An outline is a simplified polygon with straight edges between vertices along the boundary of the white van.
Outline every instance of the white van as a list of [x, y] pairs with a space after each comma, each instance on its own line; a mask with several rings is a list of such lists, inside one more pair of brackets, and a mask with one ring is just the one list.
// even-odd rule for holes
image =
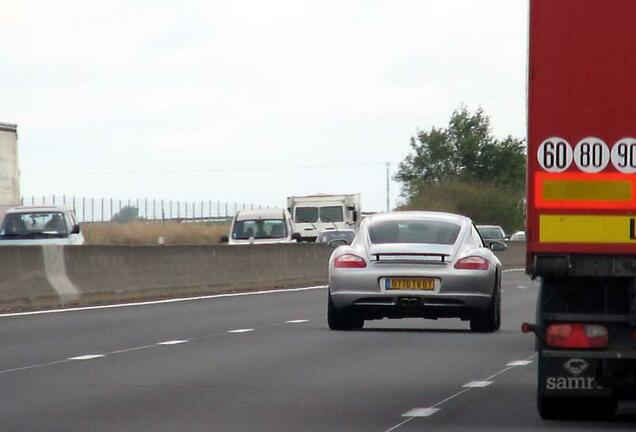
[[293, 226], [289, 212], [284, 209], [260, 209], [258, 210], [240, 210], [234, 217], [231, 226], [228, 242], [230, 245], [245, 244], [260, 244], [291, 243], [296, 242], [296, 236], [294, 236]]
[[306, 196], [291, 196], [287, 198], [287, 207], [293, 219], [294, 229], [302, 241], [314, 242], [321, 231], [331, 230], [352, 229], [356, 231], [360, 224], [361, 216], [360, 194], [319, 194]]
[[44, 207], [23, 206], [11, 208], [5, 213], [0, 230], [0, 246], [31, 245], [80, 245], [85, 243], [74, 214], [71, 210], [58, 207]]

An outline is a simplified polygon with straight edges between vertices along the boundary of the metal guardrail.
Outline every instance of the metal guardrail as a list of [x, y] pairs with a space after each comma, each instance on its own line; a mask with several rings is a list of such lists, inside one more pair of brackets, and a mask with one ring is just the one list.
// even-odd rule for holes
[[154, 220], [167, 220], [187, 222], [227, 222], [240, 209], [250, 209], [271, 208], [262, 205], [239, 203], [233, 203], [209, 200], [195, 201], [187, 201], [145, 198], [135, 199], [92, 198], [61, 195], [52, 195], [50, 196], [36, 196], [24, 197], [20, 200], [22, 205], [46, 206], [60, 206], [72, 209], [80, 223], [87, 223], [108, 222], [122, 215], [122, 210], [126, 211], [130, 219]]

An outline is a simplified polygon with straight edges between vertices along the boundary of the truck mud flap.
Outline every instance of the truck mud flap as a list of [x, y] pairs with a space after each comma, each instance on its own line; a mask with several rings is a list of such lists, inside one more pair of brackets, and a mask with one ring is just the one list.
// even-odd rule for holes
[[607, 397], [612, 395], [612, 389], [604, 387], [598, 384], [598, 377], [601, 360], [591, 358], [569, 357], [546, 357], [539, 355], [539, 378], [538, 383], [540, 393], [546, 397], [569, 398]]

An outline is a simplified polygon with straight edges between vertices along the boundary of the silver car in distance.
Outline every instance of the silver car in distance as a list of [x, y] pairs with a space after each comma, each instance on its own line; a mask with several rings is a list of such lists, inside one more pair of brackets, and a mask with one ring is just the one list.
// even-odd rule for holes
[[492, 332], [499, 329], [501, 320], [501, 263], [492, 252], [506, 249], [505, 243], [493, 242], [487, 249], [470, 218], [454, 214], [434, 212], [394, 212], [369, 216], [362, 223], [352, 245], [339, 247], [332, 253], [329, 264], [328, 323], [331, 330], [347, 330], [362, 329], [365, 320], [414, 317], [433, 319], [442, 318], [458, 318], [470, 321], [471, 330], [479, 332]]

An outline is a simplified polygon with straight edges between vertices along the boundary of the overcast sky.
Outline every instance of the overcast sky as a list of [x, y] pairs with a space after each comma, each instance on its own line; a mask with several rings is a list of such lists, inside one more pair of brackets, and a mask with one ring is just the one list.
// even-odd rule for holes
[[[23, 195], [59, 194], [123, 198], [148, 197], [188, 200], [215, 200], [283, 206], [287, 195], [318, 193], [362, 193], [363, 210], [383, 210], [385, 203], [385, 162], [390, 162], [392, 173], [409, 151], [409, 139], [419, 130], [446, 125], [451, 112], [463, 102], [472, 109], [482, 106], [491, 118], [495, 135], [525, 137], [525, 79], [527, 48], [527, 0], [432, 0], [148, 1], [14, 1], [4, 0], [0, 15], [0, 121], [19, 124], [19, 153]], [[391, 206], [399, 202], [399, 184], [392, 182]]]

